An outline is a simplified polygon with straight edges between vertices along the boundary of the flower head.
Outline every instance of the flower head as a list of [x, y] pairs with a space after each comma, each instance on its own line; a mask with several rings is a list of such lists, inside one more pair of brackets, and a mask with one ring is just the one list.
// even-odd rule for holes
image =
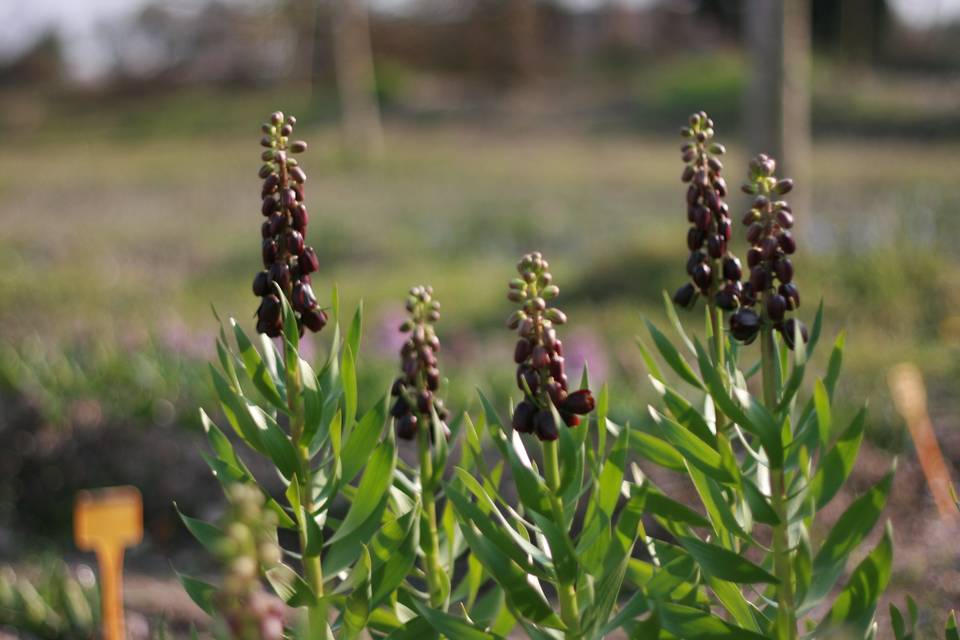
[[794, 348], [795, 335], [799, 334], [804, 341], [808, 340], [806, 327], [797, 319], [787, 317], [788, 313], [798, 309], [800, 302], [799, 292], [794, 280], [794, 270], [790, 257], [796, 250], [796, 243], [791, 231], [795, 222], [790, 205], [779, 197], [792, 191], [793, 183], [791, 179], [778, 179], [775, 175], [776, 161], [765, 154], [760, 154], [750, 161], [749, 170], [750, 179], [741, 189], [754, 197], [751, 207], [743, 219], [750, 248], [747, 253], [747, 263], [750, 270], [749, 280], [743, 287], [741, 299], [742, 308], [731, 317], [731, 331], [736, 338], [746, 343], [752, 342], [763, 323], [768, 323], [781, 332], [788, 347]]
[[[436, 354], [440, 351], [440, 342], [433, 327], [440, 317], [440, 303], [433, 298], [433, 289], [429, 286], [415, 286], [410, 289], [406, 304], [409, 317], [400, 325], [400, 331], [408, 336], [401, 348], [401, 375], [395, 379], [391, 392], [396, 399], [391, 409], [391, 415], [395, 418], [398, 438], [413, 439], [421, 423], [429, 424], [434, 411], [442, 422], [448, 418], [448, 411], [437, 394], [441, 381]], [[444, 423], [443, 428], [446, 434], [447, 429]]]
[[263, 270], [254, 277], [253, 293], [262, 299], [257, 312], [257, 331], [276, 338], [282, 331], [282, 305], [275, 286], [279, 286], [293, 307], [300, 331], [306, 328], [315, 332], [321, 330], [327, 322], [327, 315], [319, 306], [311, 286], [311, 274], [319, 269], [319, 261], [313, 248], [305, 244], [305, 235], [309, 218], [304, 202], [304, 186], [306, 175], [294, 155], [304, 152], [307, 147], [305, 142], [291, 139], [296, 120], [292, 115], [285, 118], [281, 112], [275, 112], [262, 127], [264, 135], [260, 143], [265, 148], [261, 157], [264, 162], [258, 174], [263, 180], [261, 213], [266, 218], [261, 226]]
[[713, 142], [715, 123], [702, 111], [690, 116], [689, 125], [681, 130], [681, 135], [687, 140], [681, 147], [682, 158], [686, 165], [680, 179], [688, 185], [686, 197], [688, 222], [692, 223], [687, 235], [687, 246], [690, 252], [687, 264], [687, 273], [691, 280], [677, 290], [673, 297], [674, 303], [685, 308], [692, 307], [700, 293], [713, 296], [718, 307], [729, 310], [736, 308], [740, 292], [740, 261], [727, 250], [732, 232], [728, 206], [723, 200], [727, 194], [727, 185], [721, 174], [723, 166], [718, 157], [726, 153], [723, 145]]
[[566, 323], [565, 313], [547, 303], [559, 294], [559, 289], [552, 281], [548, 263], [538, 251], [524, 256], [517, 265], [519, 276], [510, 282], [508, 296], [510, 300], [521, 304], [521, 308], [514, 312], [508, 320], [508, 327], [517, 330], [520, 336], [515, 348], [514, 359], [517, 364], [517, 384], [525, 398], [516, 406], [513, 417], [513, 428], [520, 432], [533, 433], [542, 440], [555, 440], [560, 436], [551, 404], [556, 408], [562, 420], [570, 427], [580, 424], [579, 416], [591, 413], [595, 403], [589, 388], [568, 393], [568, 379], [565, 372], [562, 343], [557, 336], [555, 327]]

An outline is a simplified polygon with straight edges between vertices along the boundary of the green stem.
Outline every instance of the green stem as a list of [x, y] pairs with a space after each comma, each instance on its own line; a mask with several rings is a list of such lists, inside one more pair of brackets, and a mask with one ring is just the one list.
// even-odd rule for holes
[[433, 472], [432, 449], [431, 449], [429, 420], [424, 416], [420, 416], [421, 425], [418, 431], [418, 438], [420, 462], [420, 476], [422, 492], [423, 507], [427, 520], [426, 538], [423, 542], [422, 548], [424, 553], [424, 571], [426, 575], [430, 596], [431, 607], [442, 608], [444, 604], [444, 599], [442, 591], [442, 568], [440, 564], [440, 560], [437, 517], [432, 478]]
[[[292, 369], [288, 367], [287, 386], [287, 404], [291, 411], [291, 438], [298, 451], [300, 472], [298, 476], [300, 501], [304, 519], [313, 517], [313, 487], [311, 463], [308, 446], [301, 442], [305, 426], [304, 408], [301, 399], [301, 380], [299, 366]], [[308, 541], [305, 521], [300, 528], [299, 538], [302, 561], [306, 581], [319, 600], [323, 598], [323, 575], [320, 555], [307, 555], [306, 550]], [[327, 618], [327, 605], [322, 600], [316, 604], [308, 607], [309, 638], [326, 638]]]
[[[778, 637], [788, 640], [794, 640], [797, 636], [797, 626], [794, 597], [792, 567], [790, 556], [787, 512], [785, 492], [785, 473], [782, 465], [776, 468], [770, 467], [770, 483], [772, 507], [780, 523], [773, 527], [774, 572], [779, 581], [777, 589], [778, 612], [777, 619]], [[761, 337], [763, 385], [763, 403], [769, 410], [774, 411], [777, 403], [776, 374], [775, 370], [777, 354], [773, 337], [773, 330], [767, 323], [762, 330]]]
[[[567, 533], [562, 499], [559, 492], [561, 482], [558, 455], [558, 445], [556, 440], [550, 441], [542, 441], [544, 468], [544, 475], [548, 487], [551, 507], [555, 524], [563, 531]], [[575, 585], [573, 581], [559, 581], [557, 585], [558, 596], [561, 609], [561, 618], [567, 627], [566, 639], [580, 638], [580, 616]]]

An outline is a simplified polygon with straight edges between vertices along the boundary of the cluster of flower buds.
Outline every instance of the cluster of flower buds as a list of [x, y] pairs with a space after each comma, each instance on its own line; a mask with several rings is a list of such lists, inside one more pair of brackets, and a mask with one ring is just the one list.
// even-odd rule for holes
[[[781, 332], [789, 348], [793, 349], [796, 332], [806, 342], [808, 338], [807, 328], [798, 319], [786, 317], [787, 313], [799, 307], [800, 299], [797, 287], [793, 281], [794, 271], [790, 256], [795, 252], [796, 242], [790, 231], [794, 223], [792, 211], [788, 203], [779, 198], [792, 190], [793, 182], [789, 179], [778, 179], [775, 175], [776, 161], [765, 154], [759, 154], [749, 164], [749, 182], [742, 186], [743, 191], [754, 197], [751, 208], [742, 220], [747, 229], [747, 239], [751, 246], [747, 254], [747, 263], [750, 270], [749, 280], [743, 287], [740, 298], [741, 308], [731, 316], [730, 324], [731, 332], [736, 339], [748, 344], [754, 340], [765, 321]], [[761, 305], [759, 314], [753, 307]]]
[[727, 185], [721, 174], [723, 166], [718, 157], [726, 153], [723, 145], [713, 142], [714, 124], [704, 111], [690, 115], [689, 126], [682, 128], [681, 134], [686, 140], [681, 147], [682, 157], [686, 164], [681, 179], [687, 185], [687, 217], [691, 225], [687, 235], [687, 245], [690, 252], [686, 270], [691, 280], [676, 291], [672, 299], [678, 306], [689, 308], [694, 304], [699, 294], [714, 295], [717, 305], [730, 311], [736, 307], [736, 299], [739, 295], [741, 270], [739, 260], [728, 252], [732, 231], [728, 205], [722, 200], [727, 194]]
[[[391, 393], [396, 399], [391, 409], [391, 414], [396, 420], [397, 437], [413, 440], [421, 423], [429, 425], [434, 411], [440, 420], [445, 435], [450, 436], [445, 422], [449, 416], [441, 398], [436, 395], [441, 381], [436, 354], [440, 351], [440, 342], [433, 327], [440, 317], [440, 303], [433, 298], [433, 289], [429, 286], [415, 286], [410, 289], [406, 304], [410, 317], [401, 324], [400, 331], [409, 335], [401, 349], [401, 374], [394, 382]], [[433, 438], [433, 429], [428, 431]]]
[[565, 313], [547, 303], [559, 294], [559, 288], [552, 281], [548, 263], [539, 252], [524, 255], [517, 266], [520, 277], [510, 281], [508, 299], [523, 305], [509, 317], [508, 326], [512, 329], [517, 329], [520, 337], [515, 348], [514, 359], [518, 366], [516, 377], [518, 386], [524, 393], [524, 398], [515, 409], [512, 422], [514, 429], [523, 433], [534, 433], [540, 440], [557, 440], [559, 433], [551, 403], [555, 406], [562, 420], [570, 427], [580, 424], [579, 415], [586, 415], [594, 409], [595, 401], [589, 389], [568, 392], [568, 379], [564, 368], [563, 347], [554, 327], [566, 323]]
[[264, 507], [264, 496], [259, 490], [251, 486], [238, 483], [228, 488], [229, 509], [223, 520], [222, 527], [225, 534], [215, 550], [217, 556], [227, 569], [222, 588], [217, 597], [217, 603], [232, 638], [253, 640], [268, 639], [281, 640], [284, 632], [284, 610], [280, 601], [264, 593], [259, 578], [261, 573], [279, 564], [281, 560], [281, 551], [276, 538], [277, 519], [274, 512]]
[[293, 154], [303, 153], [307, 147], [305, 142], [291, 139], [296, 120], [292, 115], [285, 119], [282, 112], [274, 112], [269, 121], [261, 126], [264, 134], [260, 144], [265, 148], [262, 154], [263, 163], [258, 175], [263, 179], [261, 212], [266, 219], [262, 224], [262, 254], [264, 269], [256, 275], [252, 286], [254, 294], [262, 298], [257, 314], [257, 331], [276, 338], [282, 331], [282, 304], [274, 285], [278, 285], [290, 301], [298, 319], [298, 328], [302, 334], [304, 327], [315, 332], [321, 330], [327, 322], [327, 315], [319, 306], [311, 286], [311, 274], [320, 268], [315, 250], [304, 242], [309, 215], [304, 204], [304, 186], [306, 175]]

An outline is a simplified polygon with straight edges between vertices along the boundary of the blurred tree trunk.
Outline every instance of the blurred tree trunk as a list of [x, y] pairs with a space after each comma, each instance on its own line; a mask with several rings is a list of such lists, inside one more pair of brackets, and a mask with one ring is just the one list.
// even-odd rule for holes
[[333, 0], [333, 35], [334, 58], [341, 113], [341, 128], [345, 146], [348, 152], [369, 156], [380, 155], [383, 145], [379, 108], [375, 93], [375, 75], [367, 9], [364, 0]]
[[750, 155], [763, 152], [776, 157], [779, 167], [778, 174], [793, 177], [798, 185], [791, 197], [794, 209], [804, 215], [810, 215], [810, 198], [809, 171], [811, 140], [810, 107], [811, 59], [810, 0], [748, 0], [745, 25], [750, 57], [749, 74], [745, 108], [747, 137]]

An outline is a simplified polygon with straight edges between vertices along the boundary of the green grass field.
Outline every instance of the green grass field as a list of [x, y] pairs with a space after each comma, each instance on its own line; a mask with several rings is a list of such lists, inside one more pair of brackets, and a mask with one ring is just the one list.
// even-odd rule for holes
[[[661, 321], [661, 291], [683, 283], [685, 220], [678, 143], [669, 130], [662, 136], [500, 131], [452, 126], [388, 126], [384, 158], [367, 164], [341, 154], [335, 129], [310, 122], [300, 130], [312, 147], [305, 157], [311, 225], [308, 236], [323, 261], [314, 288], [323, 296], [336, 282], [348, 308], [363, 298], [367, 317], [364, 380], [370, 392], [383, 388], [392, 372], [396, 318], [407, 286], [431, 282], [443, 304], [444, 373], [451, 378], [451, 406], [470, 409], [477, 384], [504, 395], [511, 390], [511, 333], [502, 328], [510, 307], [503, 294], [517, 255], [538, 248], [550, 259], [569, 317], [568, 340], [590, 354], [591, 368], [614, 386], [616, 412], [626, 419], [650, 397], [634, 336], [642, 332], [641, 313]], [[156, 117], [137, 134], [136, 118], [84, 113], [73, 128], [64, 114], [49, 128], [0, 142], [0, 323], [0, 380], [40, 402], [54, 423], [92, 414], [108, 421], [195, 423], [195, 406], [209, 395], [202, 364], [212, 353], [216, 324], [209, 305], [252, 329], [256, 301], [248, 289], [259, 262], [258, 129], [270, 96], [223, 103], [223, 123], [208, 97], [172, 106], [169, 124]], [[797, 276], [804, 302], [800, 315], [810, 322], [821, 297], [827, 309], [827, 336], [849, 329], [846, 387], [853, 405], [869, 392], [874, 409], [874, 437], [896, 449], [902, 441], [885, 392], [885, 368], [904, 359], [916, 361], [930, 377], [934, 406], [952, 407], [948, 382], [957, 372], [960, 311], [956, 248], [960, 186], [956, 181], [955, 144], [818, 140], [814, 150], [812, 212], [796, 211], [801, 245]], [[731, 148], [725, 171], [731, 185], [738, 185], [747, 159], [720, 123], [720, 138]], [[738, 191], [730, 199], [737, 220], [747, 201]], [[745, 244], [739, 228], [734, 248], [742, 255]], [[322, 334], [312, 340], [321, 353], [328, 336]]]

